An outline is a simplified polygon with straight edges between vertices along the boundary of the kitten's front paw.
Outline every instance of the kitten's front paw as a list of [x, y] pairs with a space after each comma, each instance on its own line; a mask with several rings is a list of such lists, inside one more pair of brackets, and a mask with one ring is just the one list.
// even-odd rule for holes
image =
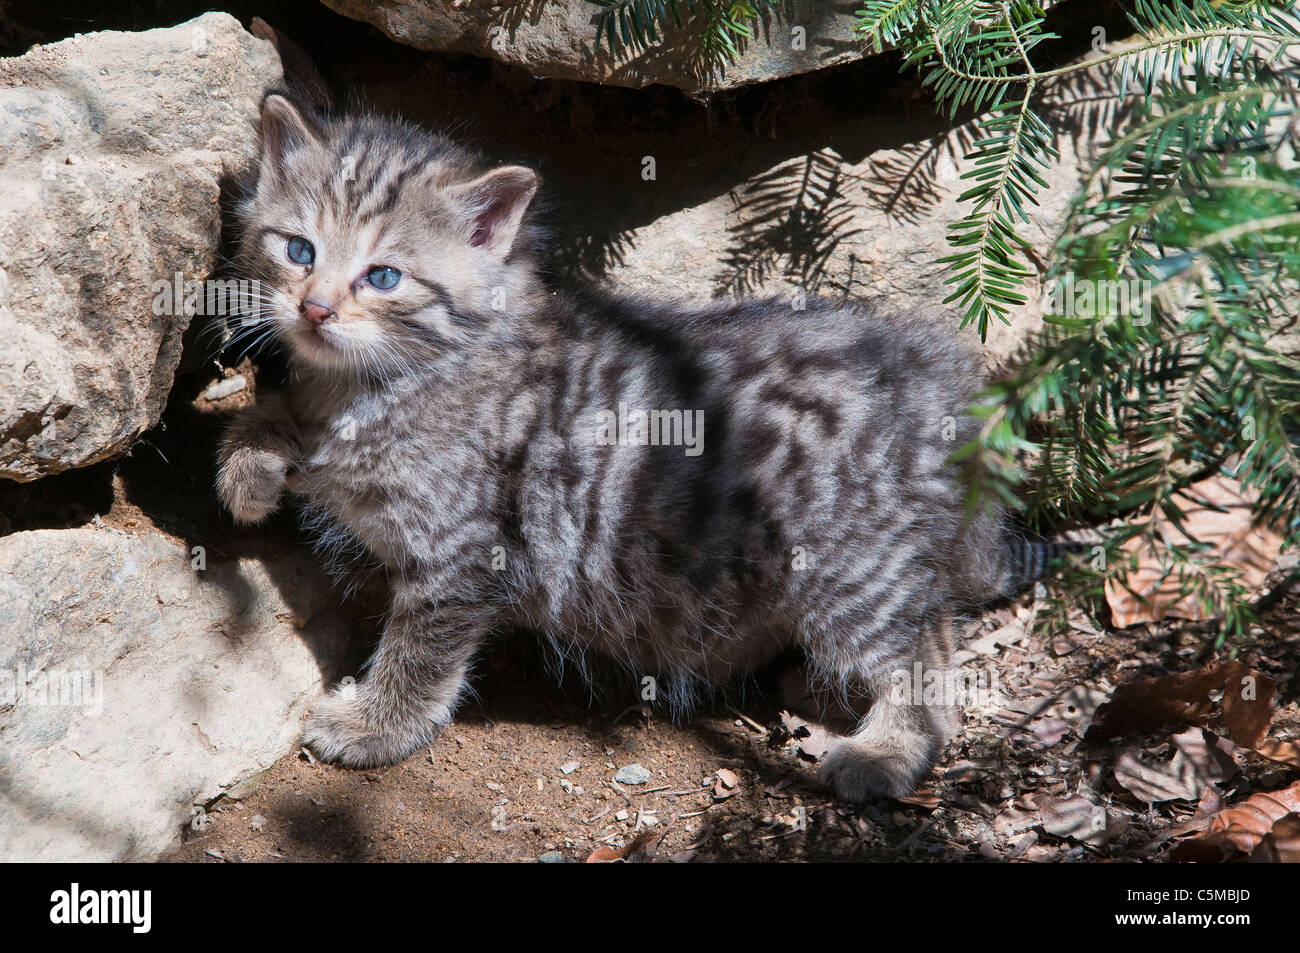
[[882, 797], [903, 797], [913, 792], [919, 780], [931, 766], [932, 760], [923, 746], [917, 750], [901, 748], [880, 749], [849, 738], [837, 743], [828, 753], [822, 771], [823, 781], [832, 787], [838, 796], [847, 801], [860, 802]]
[[413, 729], [399, 725], [383, 726], [381, 719], [368, 714], [364, 696], [355, 683], [349, 683], [341, 686], [320, 700], [314, 708], [305, 729], [304, 742], [320, 759], [353, 768], [379, 767], [400, 762], [430, 740], [441, 722], [431, 719], [423, 721]]
[[247, 448], [237, 448], [226, 457], [220, 468], [217, 479], [218, 494], [237, 522], [244, 524], [256, 524], [267, 518], [277, 507], [285, 485], [288, 463], [281, 457], [266, 451]]

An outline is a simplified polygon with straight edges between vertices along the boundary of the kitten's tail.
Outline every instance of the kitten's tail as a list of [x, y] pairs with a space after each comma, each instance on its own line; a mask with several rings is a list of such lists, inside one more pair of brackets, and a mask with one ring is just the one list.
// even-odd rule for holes
[[1083, 551], [1083, 544], [1071, 541], [1033, 540], [1017, 536], [1008, 536], [1006, 543], [1006, 569], [1000, 595], [1009, 596], [1022, 592], [1046, 576], [1065, 555]]
[[995, 517], [978, 517], [966, 526], [965, 535], [958, 549], [962, 556], [957, 565], [957, 588], [972, 605], [980, 605], [1019, 594], [1050, 573], [1066, 554], [1086, 551], [1084, 543], [1068, 540], [1057, 541], [1030, 537], [1017, 527]]

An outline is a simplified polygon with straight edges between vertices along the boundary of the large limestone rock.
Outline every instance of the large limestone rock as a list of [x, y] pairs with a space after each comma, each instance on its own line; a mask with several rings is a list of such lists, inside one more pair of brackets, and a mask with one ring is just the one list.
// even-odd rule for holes
[[612, 55], [604, 38], [596, 51], [596, 22], [602, 8], [582, 0], [514, 0], [508, 3], [497, 0], [323, 0], [328, 6], [347, 16], [373, 24], [394, 40], [424, 50], [469, 53], [493, 58], [543, 77], [592, 81], [618, 86], [637, 87], [659, 83], [694, 92], [729, 88], [814, 70], [860, 57], [866, 47], [853, 36], [857, 0], [793, 0], [788, 16], [766, 20], [735, 62], [720, 74], [703, 67], [694, 33], [690, 28], [659, 33], [660, 42], [643, 51], [620, 48]]
[[139, 33], [101, 33], [79, 36], [0, 62], [0, 324], [0, 476], [23, 481], [96, 462], [118, 453], [159, 420], [181, 352], [181, 338], [189, 321], [182, 302], [155, 304], [155, 282], [201, 281], [217, 262], [221, 180], [251, 165], [257, 152], [255, 117], [264, 92], [282, 80], [280, 61], [271, 45], [250, 35], [228, 14], [208, 14], [176, 27]]
[[[919, 312], [956, 329], [965, 311], [958, 302], [948, 302], [950, 267], [939, 260], [954, 252], [947, 240], [948, 227], [970, 211], [958, 198], [968, 184], [960, 178], [958, 132], [854, 158], [824, 148], [781, 161], [695, 206], [666, 213], [636, 228], [615, 234], [620, 254], [606, 276], [612, 283], [633, 294], [659, 295], [665, 290], [702, 301], [720, 295], [777, 295], [795, 307], [808, 293], [830, 298], [872, 299], [898, 312]], [[1061, 139], [1059, 158], [1042, 174], [1047, 184], [1021, 233], [1033, 246], [1035, 262], [1048, 258], [1088, 160], [1069, 139]], [[1027, 303], [1011, 309], [1007, 322], [992, 321], [983, 348], [988, 365], [996, 367], [1015, 359], [1029, 335], [1043, 327], [1042, 283], [1036, 276], [1026, 283]], [[925, 153], [934, 153], [933, 167], [904, 174]], [[975, 327], [960, 330], [974, 345], [981, 343]]]
[[103, 528], [21, 532], [0, 539], [0, 860], [101, 861], [153, 859], [168, 849], [199, 806], [294, 748], [308, 704], [323, 687], [323, 670], [342, 655], [349, 633], [331, 596], [324, 595], [311, 557], [296, 552], [266, 560], [221, 560], [158, 535], [134, 536]]

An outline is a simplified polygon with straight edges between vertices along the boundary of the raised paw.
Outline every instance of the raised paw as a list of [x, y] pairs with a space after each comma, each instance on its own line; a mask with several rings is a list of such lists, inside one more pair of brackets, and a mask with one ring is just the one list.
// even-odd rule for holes
[[378, 767], [400, 762], [430, 740], [440, 724], [446, 722], [433, 719], [419, 719], [413, 724], [383, 726], [376, 723], [379, 719], [368, 713], [364, 694], [355, 683], [345, 683], [319, 701], [308, 718], [303, 741], [320, 759], [354, 768]]
[[274, 453], [246, 448], [236, 448], [222, 461], [217, 480], [218, 494], [237, 522], [245, 524], [255, 524], [265, 519], [277, 508], [285, 485], [288, 468], [287, 461]]

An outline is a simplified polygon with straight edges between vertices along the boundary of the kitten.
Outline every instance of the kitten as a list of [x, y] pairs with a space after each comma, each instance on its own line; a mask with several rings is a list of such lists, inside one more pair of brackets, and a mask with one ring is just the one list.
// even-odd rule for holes
[[538, 630], [579, 667], [595, 652], [671, 687], [669, 702], [685, 707], [693, 690], [753, 669], [793, 643], [805, 649], [814, 688], [874, 701], [858, 727], [827, 754], [825, 776], [845, 799], [906, 794], [937, 757], [954, 725], [951, 705], [904, 705], [885, 691], [894, 671], [947, 666], [947, 625], [954, 608], [1010, 591], [1017, 567], [996, 518], [964, 519], [964, 492], [947, 457], [978, 430], [964, 410], [981, 383], [975, 359], [935, 324], [810, 300], [802, 311], [779, 299], [696, 305], [548, 291], [539, 279], [529, 210], [539, 183], [533, 170], [491, 166], [448, 140], [375, 116], [324, 122], [272, 94], [262, 110], [263, 153], [255, 195], [242, 206], [244, 264], [266, 291], [264, 320], [289, 350], [293, 386], [282, 396], [265, 397], [232, 424], [220, 448], [219, 494], [238, 522], [257, 523], [273, 512], [290, 484], [327, 550], [362, 549], [386, 569], [392, 592], [384, 633], [362, 680], [331, 692], [312, 711], [305, 741], [323, 758], [358, 767], [398, 762], [425, 744], [452, 716], [476, 653], [490, 632], [514, 625]]

